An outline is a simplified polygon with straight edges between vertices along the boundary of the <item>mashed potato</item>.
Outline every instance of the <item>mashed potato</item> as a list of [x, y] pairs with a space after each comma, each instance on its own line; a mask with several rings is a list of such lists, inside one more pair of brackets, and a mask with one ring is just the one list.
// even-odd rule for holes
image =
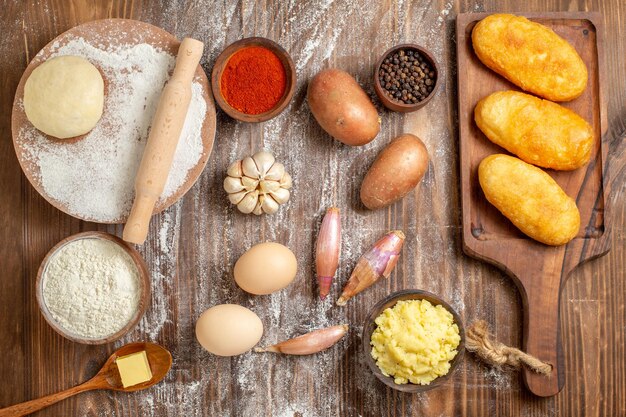
[[440, 305], [433, 306], [428, 300], [408, 300], [399, 302], [392, 308], [387, 308], [375, 320], [377, 327], [371, 338], [372, 349], [371, 354], [377, 365], [385, 376], [393, 376], [396, 384], [405, 384], [409, 382], [414, 384], [427, 385], [435, 379], [448, 373], [450, 366], [450, 362], [458, 353], [456, 349], [460, 342], [459, 330], [451, 313]]

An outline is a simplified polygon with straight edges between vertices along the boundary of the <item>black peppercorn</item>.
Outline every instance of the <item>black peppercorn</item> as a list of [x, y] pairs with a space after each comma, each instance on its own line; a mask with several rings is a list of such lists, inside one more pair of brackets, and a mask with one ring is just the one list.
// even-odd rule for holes
[[434, 68], [428, 58], [422, 55], [419, 51], [411, 49], [402, 49], [396, 51], [384, 58], [378, 74], [381, 87], [384, 89], [386, 94], [393, 100], [401, 102], [405, 104], [415, 104], [425, 99], [433, 90], [436, 81], [435, 76]]

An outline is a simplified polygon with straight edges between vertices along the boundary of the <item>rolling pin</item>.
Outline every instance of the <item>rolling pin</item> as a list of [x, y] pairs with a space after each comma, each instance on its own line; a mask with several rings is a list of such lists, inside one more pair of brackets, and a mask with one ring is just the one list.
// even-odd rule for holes
[[185, 38], [180, 45], [173, 74], [164, 89], [160, 98], [140, 165], [135, 180], [135, 197], [130, 214], [123, 231], [123, 240], [137, 244], [143, 244], [148, 234], [149, 223], [156, 203], [160, 197], [164, 189], [172, 163], [191, 99], [191, 86], [193, 78], [203, 52], [203, 43], [195, 39]]

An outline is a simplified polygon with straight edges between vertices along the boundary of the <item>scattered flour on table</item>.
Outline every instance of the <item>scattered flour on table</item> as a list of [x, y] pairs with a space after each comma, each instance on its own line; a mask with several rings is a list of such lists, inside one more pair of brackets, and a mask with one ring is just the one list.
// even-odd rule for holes
[[[19, 132], [19, 140], [23, 145], [27, 159], [39, 169], [38, 175], [44, 191], [53, 199], [67, 207], [70, 214], [86, 219], [101, 222], [113, 222], [123, 217], [129, 212], [134, 194], [134, 180], [146, 143], [152, 119], [157, 107], [161, 92], [175, 64], [175, 58], [167, 52], [148, 44], [108, 46], [91, 44], [82, 38], [74, 38], [64, 45], [54, 45], [52, 56], [75, 55], [84, 57], [100, 69], [106, 82], [105, 105], [103, 116], [94, 129], [82, 139], [74, 143], [64, 143], [51, 140], [29, 124]], [[192, 98], [168, 179], [160, 199], [169, 198], [185, 183], [188, 173], [203, 156], [203, 144], [201, 134], [207, 107], [203, 97], [203, 86], [195, 81], [192, 85]]]
[[138, 326], [142, 334], [146, 335], [150, 341], [157, 341], [165, 326], [172, 323], [170, 299], [167, 294], [173, 291], [174, 279], [177, 273], [177, 264], [179, 233], [180, 215], [180, 201], [162, 213], [159, 219], [161, 223], [155, 234], [156, 247], [142, 247], [142, 254], [150, 266], [150, 277], [152, 282], [150, 307]]
[[93, 238], [85, 238], [75, 241], [69, 242], [56, 251], [49, 261], [43, 276], [43, 290], [44, 302], [56, 322], [70, 333], [83, 338], [103, 338], [115, 333], [121, 329], [131, 320], [139, 305], [141, 290], [138, 271], [132, 258], [117, 244], [103, 239]]
[[482, 365], [484, 369], [482, 375], [484, 375], [487, 383], [489, 385], [498, 387], [498, 389], [503, 390], [509, 390], [513, 388], [512, 381], [518, 378], [518, 373], [515, 371], [511, 371], [506, 369], [502, 369], [486, 365]]

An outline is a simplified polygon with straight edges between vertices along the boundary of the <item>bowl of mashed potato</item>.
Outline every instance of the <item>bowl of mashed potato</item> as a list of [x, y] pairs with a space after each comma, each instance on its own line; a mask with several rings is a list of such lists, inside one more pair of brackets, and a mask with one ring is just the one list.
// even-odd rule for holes
[[444, 301], [434, 294], [420, 290], [404, 290], [392, 294], [375, 305], [366, 319], [363, 330], [363, 354], [368, 365], [376, 377], [388, 386], [397, 390], [407, 392], [421, 392], [434, 388], [447, 380], [453, 373], [461, 359], [464, 351], [464, 331], [459, 315]]

